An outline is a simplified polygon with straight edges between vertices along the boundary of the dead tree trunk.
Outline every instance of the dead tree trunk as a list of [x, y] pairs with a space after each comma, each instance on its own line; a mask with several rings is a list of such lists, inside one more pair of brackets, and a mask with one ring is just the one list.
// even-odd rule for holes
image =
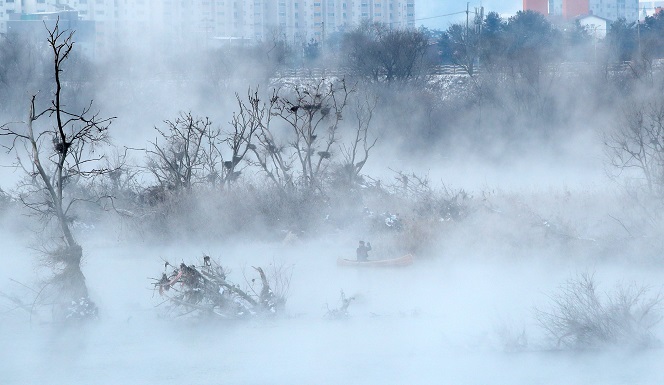
[[[1, 126], [0, 135], [12, 137], [11, 145], [6, 149], [16, 153], [18, 163], [29, 178], [27, 182], [19, 186], [20, 198], [24, 205], [40, 218], [46, 226], [53, 222], [56, 226], [55, 247], [45, 246], [48, 264], [53, 268], [54, 276], [49, 284], [54, 290], [54, 317], [56, 321], [65, 321], [95, 317], [98, 309], [89, 298], [84, 275], [81, 269], [83, 252], [71, 229], [73, 210], [77, 202], [101, 200], [72, 196], [66, 186], [81, 180], [103, 174], [106, 170], [94, 167], [104, 158], [93, 154], [92, 148], [107, 142], [107, 129], [113, 118], [99, 119], [96, 113], [91, 112], [92, 102], [86, 107], [76, 112], [66, 110], [62, 95], [62, 82], [60, 77], [65, 61], [70, 57], [74, 44], [72, 31], [61, 30], [57, 21], [52, 30], [47, 27], [47, 43], [53, 54], [53, 65], [55, 89], [49, 105], [38, 113], [36, 95], [31, 98], [29, 115], [25, 129], [16, 129], [9, 125]], [[50, 117], [52, 122], [41, 125], [36, 124]], [[22, 153], [21, 148], [27, 148], [27, 153]]]

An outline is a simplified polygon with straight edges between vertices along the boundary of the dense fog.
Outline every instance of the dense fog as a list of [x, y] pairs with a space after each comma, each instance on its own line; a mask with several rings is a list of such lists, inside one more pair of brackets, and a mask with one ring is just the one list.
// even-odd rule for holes
[[[242, 247], [187, 245], [168, 247], [137, 245], [125, 246], [109, 240], [88, 245], [102, 251], [91, 254], [84, 266], [92, 293], [100, 305], [103, 317], [92, 325], [62, 330], [22, 320], [21, 324], [3, 318], [3, 371], [6, 383], [42, 383], [63, 384], [96, 382], [102, 384], [208, 382], [235, 384], [281, 383], [449, 383], [579, 383], [589, 384], [660, 383], [660, 349], [572, 352], [543, 350], [536, 340], [539, 334], [531, 319], [531, 306], [546, 301], [546, 297], [578, 264], [556, 256], [530, 255], [530, 261], [496, 260], [496, 255], [440, 254], [404, 270], [348, 270], [335, 267], [334, 260], [343, 248], [337, 240], [318, 241], [287, 249], [273, 245], [255, 245]], [[219, 324], [212, 320], [192, 323], [158, 317], [158, 303], [145, 277], [152, 275], [160, 257], [169, 258], [200, 253], [201, 249], [210, 251], [239, 274], [249, 258], [253, 264], [282, 259], [295, 266], [286, 315], [273, 320], [234, 324]], [[596, 271], [604, 284], [624, 279], [637, 279], [641, 282], [658, 282], [658, 271], [603, 263]], [[357, 297], [346, 320], [324, 320], [325, 309], [338, 306], [340, 288]], [[12, 261], [11, 274], [3, 271], [3, 278], [32, 270]], [[528, 337], [528, 347], [510, 346], [523, 331]]]
[[[3, 49], [23, 55], [2, 56], [0, 119], [3, 151], [0, 155], [0, 265], [0, 369], [3, 384], [479, 384], [662, 384], [662, 224], [663, 127], [662, 72], [656, 65], [642, 72], [615, 65], [608, 41], [591, 60], [565, 60], [598, 45], [593, 39], [560, 48], [565, 55], [537, 52], [538, 63], [518, 61], [516, 52], [483, 60], [475, 73], [460, 59], [442, 55], [453, 43], [453, 28], [441, 34], [397, 36], [422, 45], [412, 71], [395, 75], [374, 62], [368, 68], [358, 65], [357, 41], [379, 42], [391, 32], [366, 25], [338, 37], [336, 43], [310, 57], [297, 45], [224, 46], [202, 51], [179, 46], [160, 53], [145, 47], [120, 48], [106, 59], [80, 57], [75, 48], [61, 70], [63, 105], [75, 119], [62, 137], [52, 110], [56, 85], [45, 46], [0, 39]], [[339, 265], [338, 258], [355, 260], [359, 240], [371, 242], [370, 260], [393, 260], [411, 254], [414, 262], [405, 266]], [[189, 267], [217, 285], [198, 287], [183, 297]], [[96, 119], [108, 119], [79, 137], [70, 135]], [[30, 99], [35, 94], [36, 110], [49, 112], [30, 118]], [[628, 140], [648, 144], [631, 153]], [[34, 157], [37, 153], [47, 170], [42, 177]], [[505, 35], [518, 19], [503, 20]], [[226, 300], [209, 307], [205, 296]], [[439, 62], [453, 65], [453, 72], [439, 70]], [[270, 285], [268, 306], [260, 285]], [[34, 123], [34, 137], [25, 130]]]

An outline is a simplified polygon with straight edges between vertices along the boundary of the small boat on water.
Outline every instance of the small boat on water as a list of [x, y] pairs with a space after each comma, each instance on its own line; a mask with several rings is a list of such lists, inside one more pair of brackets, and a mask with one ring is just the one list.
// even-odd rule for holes
[[351, 266], [374, 267], [390, 267], [407, 266], [412, 264], [414, 259], [413, 254], [407, 254], [397, 258], [378, 260], [373, 260], [359, 261], [355, 259], [350, 259], [338, 258], [336, 263], [340, 266]]

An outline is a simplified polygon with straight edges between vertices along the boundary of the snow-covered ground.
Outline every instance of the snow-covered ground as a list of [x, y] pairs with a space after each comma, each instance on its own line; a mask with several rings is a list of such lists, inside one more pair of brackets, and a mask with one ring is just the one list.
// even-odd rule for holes
[[[592, 352], [576, 353], [544, 350], [541, 332], [532, 318], [532, 308], [543, 304], [551, 290], [580, 269], [593, 268], [600, 282], [610, 284], [622, 279], [661, 285], [661, 267], [606, 264], [586, 267], [566, 259], [555, 260], [535, 257], [525, 262], [478, 255], [443, 255], [417, 259], [413, 266], [395, 269], [359, 269], [336, 267], [335, 257], [352, 253], [354, 244], [344, 245], [337, 236], [288, 246], [277, 244], [246, 244], [166, 245], [128, 244], [111, 234], [102, 240], [83, 242], [87, 257], [84, 268], [92, 296], [101, 308], [101, 320], [91, 325], [63, 330], [31, 320], [18, 310], [0, 315], [0, 384], [123, 384], [526, 384], [664, 384], [664, 350]], [[276, 319], [233, 324], [176, 320], [161, 316], [160, 299], [152, 289], [150, 278], [160, 275], [163, 261], [194, 263], [205, 252], [230, 269], [235, 282], [243, 282], [243, 273], [251, 274], [251, 266], [267, 266], [271, 263], [292, 265], [293, 273], [285, 316]], [[0, 286], [4, 292], [14, 284], [9, 277], [26, 283], [34, 278], [34, 262], [21, 239], [6, 239], [0, 258]], [[340, 290], [356, 298], [349, 308], [350, 317], [345, 320], [329, 320], [324, 317], [326, 309], [339, 307]], [[523, 344], [516, 352], [513, 343]]]

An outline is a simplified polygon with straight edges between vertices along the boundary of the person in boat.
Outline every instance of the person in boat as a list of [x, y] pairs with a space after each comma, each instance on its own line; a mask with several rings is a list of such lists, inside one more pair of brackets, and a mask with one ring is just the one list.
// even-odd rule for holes
[[359, 241], [359, 245], [356, 251], [357, 255], [357, 261], [367, 261], [368, 259], [368, 253], [372, 248], [370, 242], [366, 242], [366, 246], [364, 241]]

